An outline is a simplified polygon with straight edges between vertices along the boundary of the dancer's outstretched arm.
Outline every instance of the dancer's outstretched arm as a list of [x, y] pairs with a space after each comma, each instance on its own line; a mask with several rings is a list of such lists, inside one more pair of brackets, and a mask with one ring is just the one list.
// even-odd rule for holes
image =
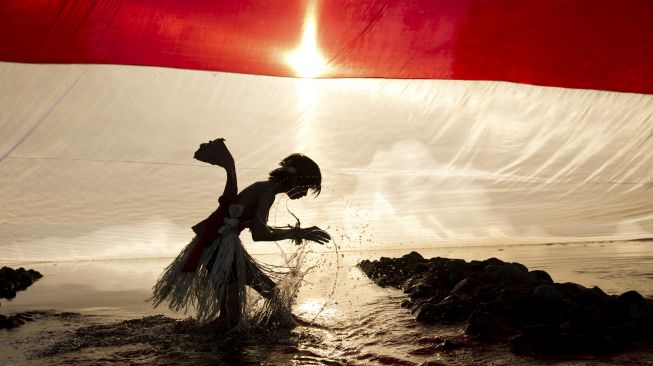
[[270, 209], [274, 201], [274, 195], [270, 194], [266, 194], [258, 201], [257, 214], [252, 223], [250, 230], [254, 241], [277, 241], [290, 239], [295, 240], [310, 240], [322, 244], [326, 243], [331, 239], [328, 233], [316, 226], [307, 228], [293, 227], [281, 228], [268, 226], [267, 221]]

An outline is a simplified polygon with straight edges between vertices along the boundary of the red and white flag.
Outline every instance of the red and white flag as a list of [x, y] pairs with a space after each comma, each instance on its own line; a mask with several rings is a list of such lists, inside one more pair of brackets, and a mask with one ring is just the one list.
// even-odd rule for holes
[[[174, 254], [190, 237], [189, 227], [214, 209], [224, 181], [224, 173], [191, 159], [198, 143], [224, 136], [237, 161], [241, 185], [266, 177], [280, 159], [293, 152], [303, 152], [321, 164], [325, 187], [318, 199], [287, 204], [304, 222], [329, 227], [339, 244], [349, 247], [525, 242], [646, 238], [653, 234], [653, 6], [650, 0], [604, 0], [280, 1], [145, 0], [123, 1], [8, 0], [0, 3], [0, 200], [0, 246], [4, 259], [98, 258]], [[282, 203], [271, 216], [271, 224], [286, 225], [292, 218]]]

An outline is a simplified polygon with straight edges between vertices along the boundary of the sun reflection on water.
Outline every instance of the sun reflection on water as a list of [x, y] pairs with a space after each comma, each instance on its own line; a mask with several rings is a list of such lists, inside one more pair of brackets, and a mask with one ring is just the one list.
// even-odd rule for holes
[[297, 311], [299, 316], [310, 318], [313, 317], [318, 317], [332, 318], [337, 317], [342, 314], [336, 309], [331, 307], [327, 307], [328, 303], [326, 302], [329, 300], [322, 298], [312, 298], [308, 299], [297, 306]]

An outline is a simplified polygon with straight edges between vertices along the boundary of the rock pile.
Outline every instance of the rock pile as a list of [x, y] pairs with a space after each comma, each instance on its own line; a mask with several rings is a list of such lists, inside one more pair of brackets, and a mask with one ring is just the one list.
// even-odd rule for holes
[[35, 319], [27, 313], [19, 313], [11, 316], [7, 316], [0, 314], [0, 329], [9, 329], [18, 327], [22, 325], [27, 321], [32, 321]]
[[383, 257], [376, 261], [364, 260], [357, 265], [367, 276], [380, 286], [401, 288], [409, 296], [400, 306], [410, 309], [417, 321], [424, 323], [466, 323], [465, 333], [475, 340], [493, 342], [509, 342], [512, 351], [518, 354], [543, 355], [555, 355], [610, 352], [624, 349], [640, 342], [653, 341], [653, 303], [634, 291], [628, 291], [618, 296], [605, 294], [599, 287], [587, 288], [575, 283], [555, 283], [545, 271], [536, 270], [530, 271], [522, 264], [504, 262], [494, 257], [483, 261], [440, 258], [425, 259], [418, 253], [412, 252], [402, 257], [393, 259]]
[[23, 290], [30, 286], [37, 280], [43, 277], [40, 273], [32, 269], [26, 270], [22, 267], [15, 270], [7, 266], [0, 268], [0, 298], [12, 299], [16, 296], [16, 292]]
[[[0, 270], [0, 298], [12, 299], [16, 296], [16, 292], [24, 290], [31, 285], [37, 280], [43, 277], [39, 272], [31, 269], [27, 270], [21, 267], [15, 270], [9, 267], [2, 267]], [[31, 317], [23, 314], [19, 314], [11, 316], [5, 316], [0, 313], [0, 329], [17, 327], [32, 319]]]

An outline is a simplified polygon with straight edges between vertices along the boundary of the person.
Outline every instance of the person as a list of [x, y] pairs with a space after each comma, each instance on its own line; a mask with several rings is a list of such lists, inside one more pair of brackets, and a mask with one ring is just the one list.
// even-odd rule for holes
[[200, 145], [194, 156], [198, 160], [222, 167], [226, 170], [227, 178], [223, 194], [218, 200], [219, 208], [207, 218], [193, 227], [196, 236], [164, 271], [154, 287], [152, 299], [155, 307], [166, 301], [171, 310], [179, 311], [194, 307], [197, 312], [197, 320], [204, 324], [212, 322], [232, 327], [239, 323], [246, 306], [246, 286], [253, 288], [265, 299], [271, 300], [277, 291], [274, 279], [275, 269], [257, 261], [247, 253], [240, 240], [239, 235], [243, 229], [248, 228], [254, 241], [278, 241], [290, 239], [299, 244], [304, 240], [325, 244], [331, 239], [328, 233], [316, 226], [301, 228], [298, 224], [293, 227], [272, 227], [267, 224], [270, 209], [277, 194], [286, 194], [292, 201], [306, 196], [309, 190], [318, 195], [321, 189], [321, 173], [318, 165], [307, 156], [297, 153], [288, 156], [279, 163], [280, 167], [271, 171], [267, 180], [255, 182], [238, 193], [236, 170], [234, 160], [224, 143], [224, 139], [217, 139]]

